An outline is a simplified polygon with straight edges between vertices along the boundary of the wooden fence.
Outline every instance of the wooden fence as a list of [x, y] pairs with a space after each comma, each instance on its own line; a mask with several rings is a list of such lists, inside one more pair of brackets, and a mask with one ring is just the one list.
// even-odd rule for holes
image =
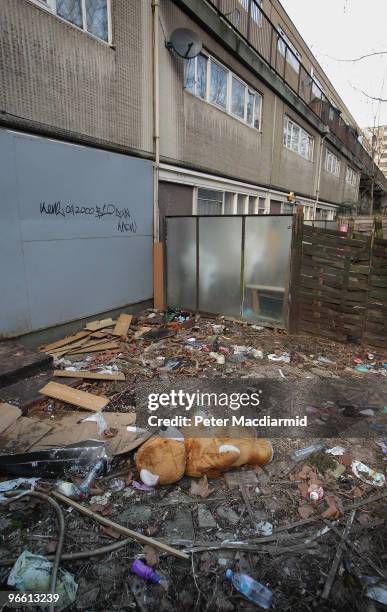
[[[291, 294], [294, 300], [292, 311], [293, 329], [310, 332], [339, 341], [354, 341], [370, 347], [387, 349], [387, 241], [351, 231], [347, 233], [303, 225], [298, 220], [298, 227], [293, 235], [293, 248], [292, 253], [293, 265]], [[296, 218], [293, 226], [297, 228]]]

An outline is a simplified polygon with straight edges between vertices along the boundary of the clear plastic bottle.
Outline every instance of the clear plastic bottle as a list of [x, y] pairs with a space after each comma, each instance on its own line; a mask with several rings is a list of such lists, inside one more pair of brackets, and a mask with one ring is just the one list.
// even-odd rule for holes
[[238, 573], [234, 573], [231, 569], [227, 569], [226, 576], [232, 583], [235, 589], [237, 590], [249, 600], [264, 609], [270, 609], [272, 601], [272, 591], [246, 574]]
[[292, 459], [295, 461], [300, 461], [306, 459], [306, 458], [314, 453], [324, 449], [325, 448], [325, 444], [321, 442], [317, 442], [305, 448], [304, 448], [296, 450], [292, 453]]

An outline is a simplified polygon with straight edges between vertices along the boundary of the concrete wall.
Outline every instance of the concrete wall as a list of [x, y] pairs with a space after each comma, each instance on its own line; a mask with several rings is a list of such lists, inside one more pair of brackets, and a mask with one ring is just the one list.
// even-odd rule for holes
[[116, 145], [148, 154], [152, 151], [152, 46], [151, 3], [146, 0], [113, 0], [112, 5], [112, 46], [91, 36], [28, 0], [0, 0], [0, 99], [1, 119], [21, 125], [23, 129], [35, 128], [44, 130], [56, 135], [89, 137], [102, 146]]
[[15, 336], [117, 308], [152, 298], [152, 162], [89, 148], [4, 130], [0, 130], [0, 183], [1, 187], [0, 226], [0, 337]]
[[[184, 90], [184, 61], [165, 48], [163, 34], [160, 29], [161, 99], [161, 154], [164, 161], [181, 164], [201, 171], [218, 174], [239, 180], [305, 195], [314, 199], [316, 193], [320, 144], [320, 134], [304, 118], [278, 96], [251, 71], [170, 0], [161, 0], [161, 21], [167, 38], [176, 27], [187, 27], [197, 32], [202, 40], [204, 49], [240, 77], [263, 96], [262, 127], [261, 131], [252, 128], [218, 108]], [[283, 146], [284, 115], [288, 115], [315, 138], [313, 160], [309, 161]], [[344, 181], [332, 183], [328, 178], [322, 177], [324, 198], [333, 203], [339, 203], [343, 200]], [[342, 170], [345, 166], [343, 155], [336, 151], [337, 156], [342, 160]]]

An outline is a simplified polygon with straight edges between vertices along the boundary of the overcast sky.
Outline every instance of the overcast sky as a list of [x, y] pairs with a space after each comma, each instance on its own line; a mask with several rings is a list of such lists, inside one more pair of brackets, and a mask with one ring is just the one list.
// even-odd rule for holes
[[354, 117], [361, 127], [373, 126], [376, 115], [376, 124], [387, 124], [387, 103], [379, 103], [369, 99], [358, 90], [362, 90], [371, 96], [387, 98], [387, 55], [376, 56], [357, 62], [346, 62], [334, 61], [340, 59], [353, 59], [374, 51], [387, 51], [387, 0], [293, 0], [281, 0], [282, 4]]

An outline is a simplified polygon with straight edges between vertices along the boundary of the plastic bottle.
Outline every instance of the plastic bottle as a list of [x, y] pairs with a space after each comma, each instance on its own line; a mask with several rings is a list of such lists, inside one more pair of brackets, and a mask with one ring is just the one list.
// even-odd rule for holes
[[227, 569], [225, 577], [231, 581], [235, 589], [236, 589], [249, 600], [254, 603], [265, 609], [269, 609], [271, 607], [272, 599], [272, 591], [246, 574], [238, 573], [234, 573], [231, 569]]
[[299, 461], [303, 460], [312, 454], [321, 450], [325, 448], [325, 444], [321, 442], [316, 442], [316, 443], [304, 448], [296, 450], [292, 453], [292, 459], [296, 461]]
[[95, 479], [103, 473], [105, 469], [106, 465], [106, 458], [100, 458], [89, 473], [84, 479], [79, 486], [79, 489], [82, 497], [88, 494], [93, 483]]
[[142, 578], [151, 582], [157, 585], [161, 580], [161, 576], [150, 567], [141, 561], [141, 560], [135, 559], [131, 565], [131, 571]]

